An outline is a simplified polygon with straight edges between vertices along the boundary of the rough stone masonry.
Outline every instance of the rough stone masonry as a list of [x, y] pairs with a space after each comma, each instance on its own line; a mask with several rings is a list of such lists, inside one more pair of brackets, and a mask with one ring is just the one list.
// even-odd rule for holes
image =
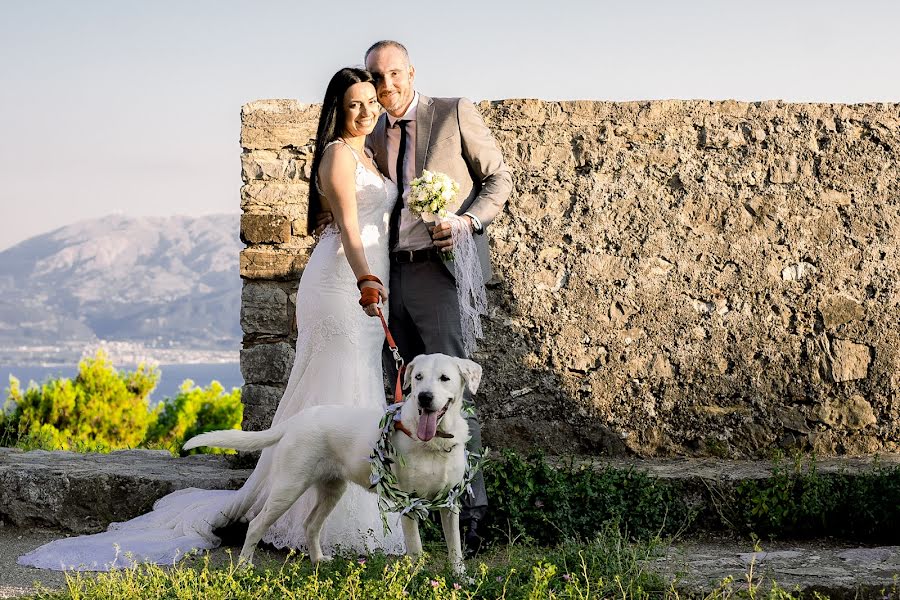
[[[606, 102], [507, 100], [478, 105], [514, 173], [515, 189], [506, 211], [490, 228], [496, 279], [489, 287], [490, 313], [484, 321], [487, 334], [475, 358], [485, 367], [485, 381], [477, 398], [489, 447], [593, 455], [765, 457], [775, 448], [813, 450], [823, 455], [896, 452], [900, 441], [900, 286], [900, 104], [805, 104], [690, 101]], [[242, 107], [241, 235], [247, 246], [241, 255], [245, 428], [266, 428], [287, 380], [293, 356], [296, 285], [315, 240], [305, 235], [307, 192], [318, 107], [287, 100], [262, 100]]]

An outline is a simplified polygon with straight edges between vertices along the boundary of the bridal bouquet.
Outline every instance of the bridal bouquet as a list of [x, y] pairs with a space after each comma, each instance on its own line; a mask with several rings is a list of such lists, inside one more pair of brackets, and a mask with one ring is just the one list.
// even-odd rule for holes
[[421, 177], [414, 179], [410, 184], [410, 193], [407, 201], [409, 210], [420, 215], [425, 222], [433, 222], [448, 215], [447, 207], [453, 205], [459, 192], [459, 184], [446, 174], [424, 170]]

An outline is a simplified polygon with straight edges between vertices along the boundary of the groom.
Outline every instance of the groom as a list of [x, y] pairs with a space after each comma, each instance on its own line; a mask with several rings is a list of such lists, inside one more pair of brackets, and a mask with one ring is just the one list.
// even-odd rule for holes
[[[367, 141], [379, 169], [399, 184], [400, 195], [391, 217], [389, 241], [391, 264], [389, 286], [390, 330], [406, 363], [419, 354], [440, 353], [465, 358], [453, 265], [440, 259], [440, 251], [450, 251], [453, 245], [449, 223], [444, 222], [431, 229], [415, 214], [405, 208], [411, 181], [425, 169], [446, 174], [459, 183], [462, 202], [458, 212], [472, 229], [485, 282], [491, 279], [486, 228], [503, 208], [512, 189], [512, 178], [495, 139], [470, 101], [462, 98], [432, 98], [422, 95], [414, 89], [415, 69], [410, 63], [406, 48], [398, 42], [388, 40], [375, 43], [365, 54], [366, 67], [374, 77], [378, 100], [385, 109]], [[474, 495], [465, 497], [460, 516], [467, 553], [473, 556], [481, 542], [476, 527], [488, 508], [483, 476], [479, 473], [473, 484]], [[471, 435], [469, 450], [481, 452], [481, 432], [477, 417], [473, 415], [468, 418]], [[384, 364], [392, 378], [397, 375], [391, 355], [386, 352]]]

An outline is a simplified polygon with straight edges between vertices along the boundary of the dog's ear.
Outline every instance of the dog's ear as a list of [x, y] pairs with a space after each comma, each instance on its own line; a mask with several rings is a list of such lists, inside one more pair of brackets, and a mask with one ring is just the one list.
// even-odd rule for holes
[[418, 356], [404, 366], [405, 367], [402, 384], [404, 390], [408, 390], [411, 388], [411, 384], [414, 368], [415, 363]]
[[468, 359], [454, 358], [462, 376], [471, 394], [475, 394], [480, 384], [482, 373], [482, 367], [477, 363]]

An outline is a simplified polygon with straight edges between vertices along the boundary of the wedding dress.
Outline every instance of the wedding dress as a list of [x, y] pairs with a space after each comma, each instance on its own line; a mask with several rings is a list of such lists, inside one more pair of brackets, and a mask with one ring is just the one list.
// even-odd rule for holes
[[[358, 304], [357, 281], [346, 259], [337, 225], [329, 225], [323, 232], [302, 275], [296, 298], [297, 332], [296, 355], [289, 380], [273, 420], [274, 425], [313, 405], [336, 404], [385, 408], [381, 356], [384, 334], [379, 319], [366, 316]], [[266, 449], [244, 487], [236, 491], [187, 488], [158, 499], [151, 512], [126, 522], [111, 524], [105, 533], [55, 540], [19, 558], [18, 564], [48, 569], [104, 571], [140, 563], [173, 564], [191, 550], [216, 548], [220, 542], [212, 530], [238, 520], [250, 520], [261, 510], [270, 490], [271, 449]], [[326, 521], [321, 537], [324, 551], [342, 550], [356, 553], [380, 550], [393, 555], [405, 552], [398, 516], [391, 514], [391, 532], [385, 536], [375, 495], [352, 484]], [[371, 272], [387, 283], [389, 274], [387, 243], [390, 211], [398, 193], [395, 184], [365, 167], [351, 147], [357, 161], [356, 176], [357, 210], [362, 241]], [[314, 501], [315, 490], [309, 490], [269, 530], [263, 540], [279, 547], [306, 548], [303, 522]]]

